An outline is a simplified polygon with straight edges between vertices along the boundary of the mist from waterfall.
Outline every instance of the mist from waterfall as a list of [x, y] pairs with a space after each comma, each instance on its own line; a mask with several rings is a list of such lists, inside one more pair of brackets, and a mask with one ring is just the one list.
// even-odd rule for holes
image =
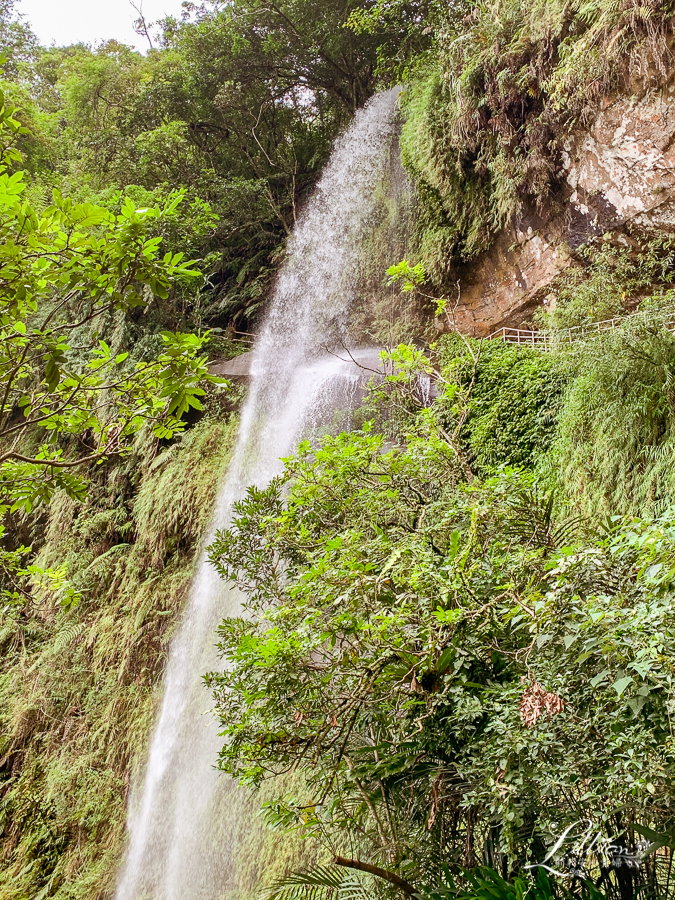
[[[227, 478], [221, 490], [209, 536], [229, 524], [232, 505], [251, 483], [263, 487], [282, 469], [278, 458], [291, 454], [300, 439], [330, 422], [336, 409], [349, 408], [360, 376], [353, 363], [330, 354], [341, 350], [354, 298], [354, 275], [360, 242], [374, 214], [374, 193], [383, 173], [395, 128], [398, 89], [376, 95], [356, 116], [349, 130], [337, 141], [325, 171], [296, 226], [252, 360], [250, 391], [242, 411], [239, 435]], [[129, 819], [130, 843], [116, 894], [117, 900], [218, 900], [226, 895], [231, 883], [232, 855], [237, 849], [224, 843], [218, 823], [228, 817], [228, 795], [233, 783], [214, 770], [220, 743], [210, 697], [200, 677], [218, 665], [214, 648], [218, 620], [238, 612], [241, 600], [236, 590], [219, 578], [203, 552], [182, 623], [171, 647], [165, 678], [162, 704], [148, 756], [144, 779], [132, 792]]]

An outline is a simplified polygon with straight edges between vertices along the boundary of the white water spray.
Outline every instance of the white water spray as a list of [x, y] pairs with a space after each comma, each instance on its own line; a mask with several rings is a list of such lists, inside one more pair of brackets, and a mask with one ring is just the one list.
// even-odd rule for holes
[[[232, 505], [248, 484], [265, 485], [282, 469], [278, 458], [292, 453], [302, 435], [329, 421], [335, 408], [348, 406], [359, 376], [353, 364], [325, 354], [341, 346], [354, 295], [353, 276], [361, 239], [374, 211], [374, 193], [382, 176], [395, 126], [397, 88], [376, 96], [355, 118], [349, 130], [336, 144], [328, 166], [293, 234], [263, 331], [254, 351], [249, 396], [243, 409], [237, 445], [210, 532], [228, 525]], [[227, 797], [232, 784], [214, 770], [219, 748], [216, 723], [209, 711], [211, 700], [200, 677], [215, 666], [215, 630], [219, 619], [239, 611], [237, 592], [221, 580], [203, 554], [185, 614], [171, 649], [165, 677], [163, 702], [150, 749], [144, 782], [133, 802], [129, 819], [130, 845], [116, 895], [117, 900], [219, 900], [228, 893], [234, 848], [223, 845], [216, 822], [228, 816]]]

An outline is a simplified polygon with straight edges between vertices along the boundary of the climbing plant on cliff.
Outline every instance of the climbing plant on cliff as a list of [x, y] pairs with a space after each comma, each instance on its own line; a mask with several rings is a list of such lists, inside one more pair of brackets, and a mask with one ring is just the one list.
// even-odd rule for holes
[[484, 250], [501, 227], [531, 204], [550, 213], [562, 187], [562, 153], [565, 141], [575, 128], [590, 121], [602, 97], [621, 85], [665, 78], [670, 68], [674, 7], [670, 0], [643, 3], [638, 0], [603, 0], [597, 3], [532, 0], [500, 0], [496, 3], [462, 4], [459, 16], [454, 4], [444, 20], [430, 19], [437, 53], [421, 56], [409, 89], [402, 145], [405, 161], [420, 183], [422, 206], [420, 248], [430, 274], [442, 282], [453, 254], [465, 260]]
[[93, 467], [84, 500], [76, 500], [59, 491], [39, 517], [11, 517], [10, 540], [25, 534], [34, 547], [32, 562], [43, 572], [61, 572], [59, 581], [34, 571], [20, 602], [0, 604], [0, 896], [84, 900], [113, 895], [125, 833], [130, 776], [141, 763], [152, 729], [157, 687], [163, 675], [167, 651], [193, 577], [194, 561], [236, 438], [236, 416], [228, 422], [219, 410], [222, 399], [214, 392], [207, 395], [205, 415], [199, 423], [158, 448], [151, 435], [139, 435], [132, 450]]
[[674, 465], [675, 396], [672, 391], [675, 366], [675, 338], [666, 328], [638, 317], [626, 319], [621, 329], [578, 350], [574, 358], [576, 373], [563, 404], [551, 461], [563, 487], [577, 507], [594, 516], [619, 513], [648, 516], [660, 515], [672, 508], [675, 500]]

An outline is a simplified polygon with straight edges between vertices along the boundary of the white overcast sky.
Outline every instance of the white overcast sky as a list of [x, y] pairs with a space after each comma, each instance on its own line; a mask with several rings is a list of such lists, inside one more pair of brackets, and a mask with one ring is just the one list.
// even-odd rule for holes
[[[16, 8], [30, 24], [43, 45], [66, 45], [78, 42], [97, 43], [112, 38], [135, 47], [139, 50], [147, 50], [147, 41], [134, 33], [132, 24], [137, 15], [128, 0], [19, 0]], [[181, 0], [143, 0], [142, 9], [147, 21], [155, 21], [167, 15], [181, 16]]]

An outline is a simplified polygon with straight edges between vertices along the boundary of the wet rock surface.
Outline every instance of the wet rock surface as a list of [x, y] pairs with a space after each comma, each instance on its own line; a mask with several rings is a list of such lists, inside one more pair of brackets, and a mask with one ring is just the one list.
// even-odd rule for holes
[[459, 303], [455, 312], [456, 325], [461, 332], [477, 336], [485, 336], [504, 326], [514, 327], [522, 323], [543, 300], [549, 286], [572, 261], [572, 257], [561, 239], [561, 227], [557, 220], [547, 223], [534, 212], [530, 212], [519, 224], [502, 232], [491, 248], [474, 263], [458, 270], [458, 289]]
[[627, 245], [634, 240], [670, 235], [675, 229], [675, 83], [628, 97], [605, 98], [592, 124], [565, 143], [560, 174], [563, 185], [558, 211], [546, 218], [531, 210], [499, 235], [491, 248], [474, 262], [457, 270], [461, 298], [455, 313], [457, 327], [465, 333], [483, 337], [505, 326], [514, 327], [524, 323], [550, 292], [557, 276], [569, 266], [579, 264], [574, 256], [581, 245], [610, 233], [618, 245]]

